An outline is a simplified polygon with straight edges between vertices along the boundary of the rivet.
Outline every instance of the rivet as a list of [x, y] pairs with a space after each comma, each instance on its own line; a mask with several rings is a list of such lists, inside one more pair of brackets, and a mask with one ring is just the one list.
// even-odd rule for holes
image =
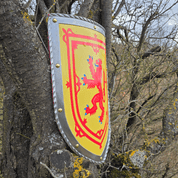
[[96, 29], [96, 26], [94, 26], [94, 29]]
[[100, 157], [100, 160], [102, 160], [102, 157]]
[[60, 108], [59, 107], [58, 112], [62, 112], [62, 108]]
[[59, 68], [60, 66], [60, 64], [56, 64], [56, 68]]
[[79, 144], [76, 144], [75, 147], [78, 148], [79, 146]]
[[55, 24], [57, 21], [57, 19], [54, 18], [53, 21]]

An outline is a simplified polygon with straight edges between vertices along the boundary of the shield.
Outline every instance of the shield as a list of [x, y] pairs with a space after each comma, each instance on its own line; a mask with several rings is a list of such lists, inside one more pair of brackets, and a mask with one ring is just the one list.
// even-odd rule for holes
[[103, 27], [97, 23], [88, 19], [76, 16], [72, 16], [64, 14], [50, 14], [48, 21], [49, 46], [50, 50], [51, 70], [55, 119], [63, 137], [72, 150], [77, 154], [88, 159], [93, 162], [100, 163], [105, 162], [110, 140], [110, 133], [109, 108], [108, 100], [107, 81], [106, 55], [105, 38], [105, 31]]

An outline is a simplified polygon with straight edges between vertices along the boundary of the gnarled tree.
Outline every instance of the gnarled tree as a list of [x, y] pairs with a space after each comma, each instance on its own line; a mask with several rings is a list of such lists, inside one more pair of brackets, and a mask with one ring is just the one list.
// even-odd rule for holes
[[[74, 156], [62, 138], [55, 122], [53, 109], [50, 68], [50, 63], [48, 55], [47, 44], [47, 27], [46, 22], [47, 18], [47, 14], [57, 12], [70, 14], [72, 8], [80, 7], [78, 14], [87, 17], [89, 13], [93, 11], [93, 18], [106, 27], [107, 40], [110, 47], [111, 39], [110, 31], [111, 27], [111, 23], [106, 23], [105, 19], [111, 20], [111, 15], [112, 1], [90, 1], [86, 0], [79, 6], [73, 4], [77, 2], [76, 0], [37, 0], [35, 6], [35, 14], [29, 16], [27, 11], [31, 1], [9, 0], [2, 0], [0, 3], [0, 44], [2, 45], [0, 63], [0, 73], [5, 90], [4, 101], [3, 124], [3, 143], [2, 172], [5, 177], [18, 177], [22, 178], [43, 177], [76, 177], [82, 175], [85, 177], [98, 177], [96, 166], [88, 161], [78, 157]], [[110, 50], [108, 46], [108, 55]]]

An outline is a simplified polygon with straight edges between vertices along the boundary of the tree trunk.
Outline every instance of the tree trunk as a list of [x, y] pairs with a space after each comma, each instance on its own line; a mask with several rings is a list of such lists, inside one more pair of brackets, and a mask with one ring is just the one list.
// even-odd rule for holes
[[102, 24], [106, 31], [106, 51], [107, 65], [110, 59], [111, 51], [111, 40], [112, 28], [111, 30], [112, 24], [112, 0], [102, 0]]
[[55, 122], [53, 109], [49, 59], [44, 49], [30, 20], [20, 8], [18, 1], [10, 0], [0, 0], [0, 38], [5, 55], [2, 59], [3, 65], [1, 63], [1, 73], [5, 87], [4, 110], [3, 160], [2, 167], [4, 177], [14, 178], [18, 177], [22, 178], [47, 177], [59, 177], [86, 176], [90, 173], [90, 177], [98, 177], [96, 166], [92, 163], [76, 156], [74, 157], [62, 138]]
[[178, 88], [176, 85], [174, 96], [173, 94], [173, 98], [168, 106], [164, 111], [164, 113], [162, 123], [162, 132], [164, 135], [164, 137], [167, 141], [169, 144], [174, 138], [176, 134], [177, 136], [178, 132], [177, 122], [178, 114]]

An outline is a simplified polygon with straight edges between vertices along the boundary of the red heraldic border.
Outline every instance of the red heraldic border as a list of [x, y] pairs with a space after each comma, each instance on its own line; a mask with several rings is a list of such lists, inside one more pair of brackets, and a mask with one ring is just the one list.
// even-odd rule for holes
[[[75, 128], [76, 136], [82, 137], [86, 137], [91, 141], [96, 144], [99, 145], [100, 149], [102, 148], [102, 144], [107, 132], [108, 126], [108, 111], [106, 111], [106, 119], [105, 124], [103, 129], [99, 130], [95, 133], [89, 128], [86, 125], [86, 119], [82, 120], [79, 110], [77, 95], [80, 90], [80, 85], [81, 85], [79, 77], [76, 75], [75, 62], [75, 48], [76, 50], [78, 45], [82, 45], [91, 46], [96, 54], [98, 53], [100, 48], [106, 52], [105, 48], [102, 46], [103, 44], [105, 47], [105, 43], [101, 40], [97, 39], [97, 36], [93, 37], [77, 34], [73, 33], [71, 29], [69, 28], [68, 27], [67, 32], [64, 28], [62, 29], [65, 34], [63, 37], [63, 41], [66, 43], [67, 47], [68, 68], [69, 80], [69, 82], [67, 82], [66, 86], [70, 88], [70, 93], [71, 107], [73, 116], [75, 123]], [[76, 38], [79, 40], [75, 41], [71, 41], [72, 54], [72, 58], [71, 59], [70, 52], [70, 46], [69, 41], [72, 36], [72, 38]], [[104, 80], [106, 80], [106, 73], [104, 70], [103, 72], [104, 92], [103, 92], [105, 96], [105, 84], [108, 83]], [[80, 41], [80, 39], [84, 39], [93, 41], [95, 43]], [[73, 78], [74, 82], [74, 86], [72, 86], [72, 76], [75, 78]], [[83, 130], [79, 123], [80, 122], [85, 129], [86, 130]], [[76, 109], [77, 113], [75, 113], [74, 104], [75, 101]], [[93, 137], [86, 133], [86, 131], [92, 135]], [[72, 73], [71, 67], [73, 70], [73, 75], [72, 75], [71, 71]], [[102, 44], [101, 45], [97, 45], [96, 43], [98, 43]], [[77, 117], [78, 115], [79, 121], [78, 123]], [[96, 141], [99, 139], [101, 141]], [[73, 94], [73, 90], [74, 88], [74, 92]]]

